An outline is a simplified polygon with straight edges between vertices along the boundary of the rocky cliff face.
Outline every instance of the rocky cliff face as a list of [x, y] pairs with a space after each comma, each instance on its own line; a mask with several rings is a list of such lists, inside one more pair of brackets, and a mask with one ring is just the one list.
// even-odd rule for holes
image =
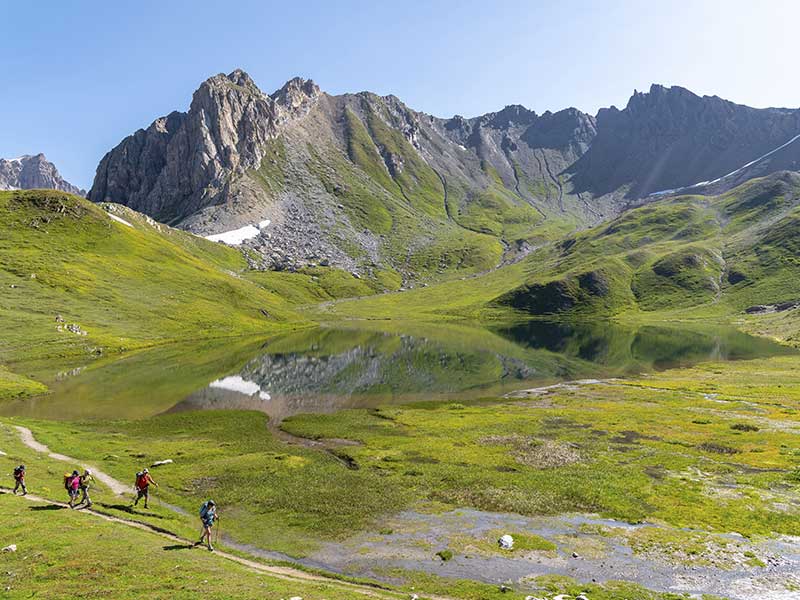
[[[716, 97], [700, 97], [683, 88], [653, 85], [648, 93], [635, 92], [623, 111], [614, 107], [600, 110], [597, 117], [598, 134], [587, 153], [569, 169], [576, 189], [598, 195], [607, 194], [624, 187], [628, 198], [640, 198], [657, 191], [673, 189], [715, 179], [733, 171], [783, 144], [800, 133], [800, 111], [784, 109], [756, 109], [736, 104]], [[773, 160], [770, 172], [792, 167], [800, 156], [800, 145], [783, 153], [783, 162]]]
[[[172, 113], [122, 141], [99, 165], [89, 199], [122, 203], [169, 223], [206, 236], [249, 226], [254, 235], [246, 241], [254, 267], [294, 269], [309, 264], [335, 265], [379, 280], [389, 287], [459, 274], [482, 272], [519, 259], [531, 247], [558, 234], [612, 218], [632, 202], [657, 192], [723, 176], [800, 133], [800, 113], [791, 110], [746, 108], [717, 98], [699, 97], [684, 89], [655, 86], [646, 94], [635, 93], [625, 109], [604, 109], [595, 117], [573, 109], [539, 115], [519, 105], [478, 117], [442, 119], [412, 110], [395, 97], [363, 93], [334, 96], [321, 92], [313, 82], [294, 78], [272, 95], [263, 94], [248, 75], [239, 70], [210, 78], [195, 93], [188, 113]], [[758, 164], [758, 173], [796, 165], [800, 142]]]
[[45, 158], [44, 154], [28, 155], [13, 159], [0, 159], [0, 190], [27, 189], [54, 189], [84, 196], [86, 192], [78, 188], [63, 179], [54, 165]]
[[241, 71], [235, 71], [228, 76], [218, 75], [204, 82], [194, 94], [188, 113], [174, 112], [153, 122], [146, 130], [139, 130], [101, 160], [89, 198], [96, 202], [114, 200], [166, 222], [177, 222], [205, 207], [233, 200], [231, 182], [247, 170], [258, 166], [263, 156], [265, 142], [275, 134], [275, 102], [261, 92], [248, 75]]

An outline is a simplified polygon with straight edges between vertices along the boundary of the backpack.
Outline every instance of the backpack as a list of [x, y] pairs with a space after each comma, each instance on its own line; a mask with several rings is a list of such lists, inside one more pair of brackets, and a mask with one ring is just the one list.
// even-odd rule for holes
[[200, 509], [199, 515], [204, 522], [207, 518], [208, 518], [210, 510], [212, 509], [212, 505], [210, 505], [208, 501], [204, 503], [203, 503]]
[[24, 475], [24, 469], [20, 468], [21, 467], [16, 467], [14, 470], [13, 474], [15, 479], [19, 479], [23, 477]]
[[73, 477], [71, 473], [65, 473], [64, 476], [64, 488], [68, 491], [72, 490], [71, 489], [71, 484], [70, 486]]
[[148, 486], [148, 480], [146, 474], [142, 472], [138, 472], [136, 478], [136, 484], [135, 484], [138, 489], [142, 489]]

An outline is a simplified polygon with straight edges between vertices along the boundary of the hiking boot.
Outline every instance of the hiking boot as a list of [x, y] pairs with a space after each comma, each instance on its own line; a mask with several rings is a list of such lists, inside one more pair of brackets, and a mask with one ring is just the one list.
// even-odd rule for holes
[[208, 550], [213, 552], [214, 550], [213, 546], [209, 545], [208, 548]]

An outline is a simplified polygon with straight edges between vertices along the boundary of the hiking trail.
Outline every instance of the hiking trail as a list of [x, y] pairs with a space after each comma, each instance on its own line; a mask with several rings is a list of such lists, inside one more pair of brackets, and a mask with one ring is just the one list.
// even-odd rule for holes
[[[360, 595], [383, 599], [399, 598], [406, 594], [389, 590], [381, 590], [378, 586], [373, 587], [347, 582], [285, 566], [268, 565], [220, 550], [215, 550], [214, 555], [229, 561], [237, 563], [255, 571], [266, 574], [285, 581], [322, 583], [350, 590]], [[193, 541], [181, 537], [164, 529], [141, 522], [117, 517], [89, 508], [84, 508], [77, 512], [99, 519], [148, 532], [177, 543], [188, 545], [193, 545]], [[70, 507], [65, 503], [49, 499], [29, 493], [24, 496], [18, 496], [32, 502], [38, 502], [67, 509]], [[3, 486], [0, 490], [0, 494], [13, 495], [11, 489]], [[453, 600], [446, 597], [436, 596], [424, 596], [432, 600]]]
[[[333, 577], [311, 573], [292, 567], [268, 565], [221, 550], [215, 550], [215, 555], [257, 571], [288, 581], [299, 581], [325, 583], [347, 589], [364, 596], [388, 600], [407, 596], [404, 592], [397, 592], [382, 589], [378, 583], [374, 585], [350, 583]], [[51, 451], [48, 446], [37, 441], [29, 428], [15, 425], [14, 428], [20, 433], [20, 439], [25, 446], [37, 452], [46, 454], [56, 460], [82, 466], [91, 470], [93, 475], [117, 495], [128, 495], [132, 488], [84, 461]], [[127, 519], [109, 514], [95, 508], [81, 508], [78, 512], [109, 521], [152, 533], [173, 541], [189, 545], [194, 542], [161, 527], [132, 519]], [[29, 493], [23, 497], [30, 501], [40, 502], [69, 509], [68, 504]], [[425, 594], [420, 597], [430, 600], [455, 600], [449, 597]], [[184, 509], [161, 502], [163, 507], [186, 516]], [[12, 494], [12, 489], [0, 485], [0, 494]]]
[[115, 495], [124, 495], [131, 492], [132, 486], [122, 483], [96, 467], [92, 465], [68, 456], [59, 453], [53, 452], [45, 445], [39, 442], [35, 439], [31, 430], [22, 426], [14, 426], [20, 434], [20, 438], [23, 444], [37, 452], [47, 454], [50, 458], [75, 465], [81, 465], [84, 469], [89, 469], [94, 477], [108, 487]]

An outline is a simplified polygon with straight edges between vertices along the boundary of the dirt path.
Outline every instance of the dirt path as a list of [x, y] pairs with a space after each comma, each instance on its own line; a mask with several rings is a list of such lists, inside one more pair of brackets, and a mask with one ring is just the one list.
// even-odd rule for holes
[[65, 455], [53, 452], [45, 445], [37, 441], [34, 437], [30, 429], [20, 426], [15, 426], [19, 433], [23, 444], [37, 452], [43, 453], [47, 454], [50, 458], [75, 465], [81, 465], [84, 469], [89, 469], [94, 477], [108, 487], [115, 495], [124, 495], [131, 492], [132, 486], [122, 483], [96, 467], [87, 463]]
[[[229, 561], [237, 563], [257, 572], [264, 573], [282, 580], [298, 582], [310, 582], [323, 583], [352, 591], [360, 595], [383, 599], [398, 598], [402, 595], [398, 592], [385, 591], [365, 585], [354, 584], [288, 567], [268, 565], [223, 551], [216, 550], [214, 555]], [[81, 509], [79, 513], [144, 531], [178, 543], [189, 545], [194, 542], [163, 529], [137, 521], [125, 519], [114, 516], [91, 509]], [[29, 501], [42, 503], [67, 509], [67, 504], [51, 500], [32, 494], [27, 494], [24, 498]], [[12, 495], [11, 489], [4, 487], [0, 487], [0, 493]], [[445, 597], [425, 596], [433, 600], [452, 600]], [[34, 441], [40, 447], [47, 448]]]

